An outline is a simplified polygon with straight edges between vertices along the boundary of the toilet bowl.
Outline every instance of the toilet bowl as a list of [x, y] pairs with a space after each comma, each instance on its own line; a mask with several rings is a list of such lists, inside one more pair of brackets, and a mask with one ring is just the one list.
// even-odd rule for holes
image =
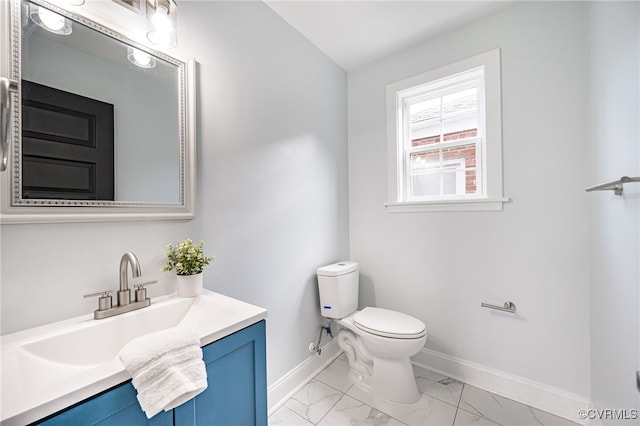
[[426, 330], [423, 322], [402, 313], [380, 308], [367, 307], [337, 321], [343, 328], [338, 335], [338, 344], [347, 356], [351, 369], [349, 374], [352, 382], [378, 396], [398, 403], [412, 403], [418, 400], [419, 394], [410, 360], [426, 343]]
[[356, 311], [357, 303], [359, 267], [357, 263], [346, 261], [318, 268], [318, 278], [321, 309], [323, 316], [334, 319], [342, 328], [338, 334], [338, 344], [347, 356], [350, 365], [349, 378], [356, 385], [370, 392], [374, 395], [397, 403], [414, 403], [420, 398], [410, 360], [425, 345], [427, 337], [426, 328], [423, 322], [403, 313], [381, 308], [369, 307]]

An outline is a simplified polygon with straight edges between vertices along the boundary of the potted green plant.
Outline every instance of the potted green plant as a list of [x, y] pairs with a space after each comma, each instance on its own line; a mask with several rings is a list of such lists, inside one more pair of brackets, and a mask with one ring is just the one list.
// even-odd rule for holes
[[167, 262], [162, 271], [168, 271], [175, 270], [177, 277], [177, 292], [179, 297], [195, 297], [201, 293], [203, 286], [203, 270], [206, 265], [215, 260], [215, 256], [211, 257], [204, 256], [204, 242], [200, 241], [196, 246], [191, 239], [187, 239], [175, 245], [169, 244], [167, 247]]

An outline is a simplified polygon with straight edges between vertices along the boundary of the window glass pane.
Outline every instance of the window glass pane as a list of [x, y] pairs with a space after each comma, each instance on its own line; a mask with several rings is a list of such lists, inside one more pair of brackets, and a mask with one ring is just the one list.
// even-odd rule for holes
[[467, 113], [476, 113], [478, 101], [477, 100], [477, 88], [472, 88], [442, 96], [442, 108], [444, 117], [459, 115]]
[[445, 163], [455, 161], [463, 168], [475, 167], [476, 163], [476, 143], [468, 143], [470, 144], [463, 145], [442, 150], [442, 158]]
[[458, 178], [458, 174], [454, 171], [444, 171], [442, 174], [442, 195], [454, 195], [464, 193], [465, 190], [459, 191], [460, 183]]
[[474, 194], [477, 192], [476, 171], [476, 141], [460, 146], [444, 149], [438, 149], [410, 154], [410, 197]]
[[[440, 149], [431, 151], [414, 153], [411, 154], [411, 195], [415, 197], [443, 195], [443, 178], [444, 168], [448, 168], [455, 171], [456, 165], [450, 163], [444, 164], [442, 158]], [[455, 193], [455, 175], [453, 177], [454, 195]], [[451, 186], [451, 180], [449, 179], [448, 185]]]
[[431, 151], [416, 153], [411, 154], [411, 174], [423, 173], [432, 170], [438, 170], [440, 167], [440, 152], [436, 150], [437, 151]]
[[409, 111], [412, 123], [438, 118], [440, 117], [441, 113], [441, 98], [436, 98], [411, 104]]
[[451, 126], [446, 120], [443, 124], [444, 130], [444, 142], [449, 142], [458, 140], [462, 139], [471, 138], [478, 136], [478, 129], [474, 127], [473, 128], [466, 126], [458, 126], [454, 122]]
[[445, 142], [477, 136], [477, 115], [459, 117], [444, 120], [442, 124], [443, 139]]
[[473, 88], [445, 95], [442, 99], [443, 111], [443, 117], [442, 130], [444, 137], [444, 141], [448, 141], [453, 140], [476, 136], [478, 125], [478, 116], [477, 109], [478, 105], [477, 94], [477, 88]]
[[413, 197], [437, 196], [444, 195], [455, 195], [474, 194], [476, 191], [476, 170], [470, 170], [452, 169], [450, 170], [444, 169], [440, 171], [429, 172], [413, 175], [411, 179]]
[[466, 170], [465, 175], [465, 193], [468, 194], [475, 194], [477, 191], [477, 183], [476, 176], [477, 172], [474, 168], [473, 170]]
[[441, 122], [440, 118], [441, 112], [441, 97], [429, 100], [415, 103], [409, 106], [410, 136], [411, 146], [418, 146], [427, 145], [440, 142], [441, 126]]
[[448, 149], [442, 151], [443, 163], [454, 162], [459, 165], [458, 185], [458, 194], [475, 194], [477, 190], [476, 181], [476, 143], [470, 143], [468, 144]]
[[440, 195], [440, 173], [426, 173], [428, 174], [423, 174], [412, 177], [412, 186], [413, 196], [416, 197], [433, 196]]

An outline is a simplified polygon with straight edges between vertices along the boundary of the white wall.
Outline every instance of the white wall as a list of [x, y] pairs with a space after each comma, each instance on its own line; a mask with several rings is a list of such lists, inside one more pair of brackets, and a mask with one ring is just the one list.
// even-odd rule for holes
[[[429, 333], [427, 348], [588, 397], [590, 390], [589, 367], [588, 225], [586, 136], [587, 92], [585, 13], [584, 3], [526, 2], [419, 44], [349, 73], [349, 182], [351, 259], [361, 262], [361, 303], [400, 310], [424, 320]], [[386, 213], [385, 85], [496, 48], [502, 48], [502, 102], [504, 191], [513, 200], [500, 212], [436, 213]], [[481, 301], [500, 304], [509, 299], [517, 305], [518, 315], [512, 316], [480, 308]]]
[[[635, 387], [635, 371], [640, 369], [640, 232], [640, 184], [627, 184], [622, 197], [616, 196], [611, 192], [598, 192], [589, 195], [590, 225], [590, 243], [591, 351], [592, 398], [598, 408], [640, 409], [639, 395]], [[588, 88], [592, 96], [589, 124], [589, 182], [595, 184], [615, 179], [623, 175], [640, 176], [640, 8], [638, 2], [598, 2], [590, 4], [588, 12], [591, 80]], [[640, 420], [624, 424], [640, 424]]]
[[127, 250], [134, 251], [141, 260], [143, 272], [156, 274], [164, 282], [148, 289], [153, 297], [174, 289], [171, 274], [160, 274], [166, 244], [188, 237], [205, 240], [207, 254], [218, 256], [216, 262], [205, 270], [205, 287], [268, 308], [268, 381], [273, 382], [309, 356], [307, 345], [316, 338], [320, 320], [315, 277], [315, 268], [348, 256], [348, 213], [346, 123], [346, 74], [261, 2], [180, 2], [178, 47], [182, 56], [198, 59], [197, 139], [198, 191], [196, 221], [91, 224], [7, 225], [1, 226], [2, 334], [93, 311], [96, 300], [83, 301], [83, 293], [117, 286], [119, 257]]

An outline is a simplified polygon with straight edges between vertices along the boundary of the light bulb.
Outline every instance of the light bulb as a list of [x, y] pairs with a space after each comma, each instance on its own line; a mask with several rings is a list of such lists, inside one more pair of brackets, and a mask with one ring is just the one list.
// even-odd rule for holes
[[149, 64], [151, 60], [151, 58], [149, 54], [136, 50], [134, 53], [135, 60], [141, 65], [145, 66]]
[[156, 64], [155, 59], [149, 54], [138, 49], [131, 47], [127, 47], [127, 57], [130, 62], [139, 67], [144, 68], [154, 68]]
[[177, 42], [176, 25], [177, 27], [176, 14], [176, 9], [175, 0], [147, 0], [147, 20], [148, 24], [147, 33], [147, 38], [155, 45], [164, 48], [171, 48], [176, 46]]
[[159, 31], [164, 32], [170, 31], [172, 28], [171, 20], [169, 18], [169, 13], [168, 9], [160, 5], [158, 5], [155, 12], [151, 18], [151, 22], [154, 28]]
[[38, 14], [41, 21], [46, 27], [53, 31], [60, 31], [64, 27], [65, 21], [63, 17], [55, 13], [43, 8], [39, 8]]
[[72, 33], [71, 21], [59, 14], [42, 7], [30, 3], [29, 8], [29, 16], [32, 21], [40, 27], [52, 33], [62, 35], [67, 35]]

